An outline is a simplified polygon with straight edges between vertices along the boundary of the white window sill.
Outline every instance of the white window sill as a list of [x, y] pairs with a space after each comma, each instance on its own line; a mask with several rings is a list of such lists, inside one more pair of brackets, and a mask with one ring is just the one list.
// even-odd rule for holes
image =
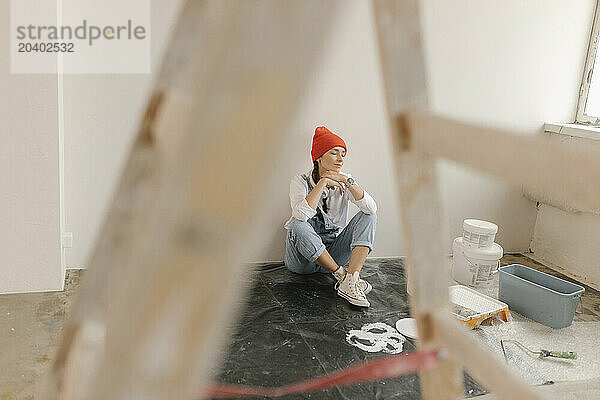
[[600, 140], [600, 127], [595, 127], [586, 125], [578, 124], [568, 124], [548, 123], [544, 123], [544, 131], [552, 133], [565, 135], [569, 136], [595, 140]]

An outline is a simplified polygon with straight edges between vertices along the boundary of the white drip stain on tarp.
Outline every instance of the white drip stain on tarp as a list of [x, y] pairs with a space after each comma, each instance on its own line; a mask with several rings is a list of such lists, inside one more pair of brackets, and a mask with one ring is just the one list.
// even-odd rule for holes
[[384, 323], [378, 322], [364, 325], [360, 330], [350, 330], [346, 337], [346, 341], [351, 345], [368, 352], [382, 352], [392, 354], [397, 354], [403, 352], [403, 344], [406, 340], [403, 336], [396, 331], [396, 329]]

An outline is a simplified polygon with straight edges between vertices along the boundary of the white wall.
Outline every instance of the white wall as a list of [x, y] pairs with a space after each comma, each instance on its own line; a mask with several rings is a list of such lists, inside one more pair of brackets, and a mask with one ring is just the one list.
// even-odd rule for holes
[[[580, 79], [581, 72], [576, 66], [569, 68], [553, 64], [555, 60], [573, 52], [573, 39], [579, 45], [581, 35], [588, 27], [593, 11], [593, 1], [573, 3], [565, 0], [545, 1], [499, 1], [477, 2], [466, 0], [447, 2], [428, 0], [422, 2], [423, 40], [428, 71], [430, 105], [434, 112], [465, 121], [503, 128], [530, 135], [538, 133], [545, 121], [571, 114], [571, 104], [565, 102], [561, 96], [574, 94], [572, 84]], [[309, 168], [308, 154], [311, 130], [317, 124], [324, 123], [347, 140], [350, 147], [347, 166], [379, 203], [379, 221], [374, 256], [391, 256], [404, 254], [399, 233], [396, 191], [389, 147], [387, 121], [383, 110], [381, 76], [376, 63], [373, 30], [366, 2], [349, 2], [345, 15], [333, 22], [337, 31], [336, 36], [329, 44], [308, 100], [295, 120], [291, 131], [299, 148], [292, 150], [295, 162], [302, 161], [297, 169]], [[494, 221], [501, 227], [496, 240], [508, 251], [524, 251], [528, 249], [536, 216], [534, 203], [524, 198], [519, 189], [508, 186], [490, 177], [448, 162], [441, 162], [439, 166], [441, 195], [448, 231], [444, 233], [448, 253], [453, 238], [461, 234], [462, 220], [471, 217]], [[265, 259], [278, 260], [282, 258], [283, 230], [266, 253]], [[280, 215], [284, 219], [289, 215], [287, 210]], [[282, 173], [282, 192], [286, 182]], [[284, 166], [286, 174], [294, 173]]]
[[[281, 223], [271, 228], [277, 231], [274, 241], [268, 244], [260, 261], [283, 261], [285, 233], [282, 225], [290, 216], [289, 189], [290, 178], [297, 173], [310, 171], [312, 164], [310, 156], [312, 137], [317, 126], [324, 125], [345, 140], [348, 150], [343, 171], [350, 171], [358, 183], [374, 197], [378, 205], [378, 228], [373, 256], [402, 255], [401, 235], [398, 228], [399, 212], [397, 205], [397, 188], [392, 161], [391, 143], [388, 121], [385, 114], [385, 103], [382, 78], [379, 69], [374, 30], [368, 2], [360, 1], [343, 1], [347, 5], [337, 19], [332, 21], [334, 34], [325, 43], [323, 55], [315, 61], [315, 69], [307, 88], [303, 104], [290, 121], [284, 152], [286, 158], [274, 169], [280, 184], [272, 193], [280, 200], [278, 209], [272, 211], [278, 213]], [[349, 218], [359, 210], [352, 203]]]
[[[584, 213], [570, 213], [545, 204], [540, 204], [532, 239], [531, 246], [535, 258], [547, 264], [553, 265], [566, 274], [600, 290], [600, 255], [597, 239], [600, 232], [600, 216]], [[595, 1], [572, 2], [564, 12], [564, 26], [553, 27], [562, 33], [555, 38], [561, 42], [561, 54], [545, 64], [554, 70], [564, 71], [564, 77], [552, 86], [561, 88], [553, 97], [559, 111], [546, 117], [546, 122], [572, 123], [575, 119], [579, 88], [581, 81], [592, 22], [592, 14]], [[600, 141], [575, 138], [553, 134], [550, 139], [559, 141], [566, 146], [600, 146]]]
[[[581, 53], [588, 35], [595, 2], [591, 0], [573, 2], [568, 0], [492, 1], [480, 2], [469, 0], [446, 2], [428, 0], [424, 2], [425, 43], [430, 80], [431, 104], [435, 112], [462, 120], [511, 130], [529, 135], [538, 134], [543, 123], [551, 120], [572, 118], [578, 83], [581, 77], [583, 62]], [[450, 163], [443, 163], [440, 169], [445, 212], [451, 232], [450, 237], [459, 235], [461, 220], [470, 216], [494, 221], [501, 227], [496, 240], [508, 251], [527, 251], [535, 219], [533, 203], [522, 197], [518, 188], [509, 187], [490, 178]]]
[[[600, 216], [582, 212], [575, 213], [569, 212], [544, 204], [540, 204], [531, 245], [534, 257], [548, 265], [553, 265], [559, 270], [569, 276], [600, 290], [600, 247], [597, 243], [600, 236]], [[557, 141], [567, 147], [585, 147], [600, 150], [600, 137], [593, 139], [586, 139], [558, 134], [550, 134], [550, 140]]]
[[[500, 1], [476, 2], [464, 0], [449, 2], [425, 0], [422, 12], [424, 44], [430, 82], [430, 101], [433, 111], [455, 118], [534, 134], [545, 121], [572, 122], [594, 4], [593, 0]], [[57, 78], [49, 75], [11, 75], [8, 55], [9, 1], [0, 3], [5, 38], [0, 48], [3, 52], [0, 74], [0, 105], [6, 111], [1, 121], [0, 178], [4, 188], [0, 201], [0, 239], [2, 246], [0, 292], [51, 290], [62, 288], [62, 272], [60, 267], [57, 101]], [[322, 123], [345, 138], [350, 148], [347, 167], [377, 200], [380, 207], [375, 256], [403, 255], [397, 221], [396, 194], [383, 101], [383, 89], [376, 57], [373, 28], [367, 1], [346, 1], [347, 9], [333, 24], [337, 28], [333, 39], [327, 42], [327, 52], [317, 63], [313, 81], [307, 85], [309, 95], [290, 123], [286, 165], [273, 166], [280, 172], [281, 190], [273, 194], [282, 200], [276, 211], [283, 221], [288, 218], [287, 188], [290, 175], [310, 167], [309, 148], [313, 127]], [[74, 233], [74, 247], [65, 252], [68, 267], [85, 266], [140, 116], [152, 77], [147, 75], [69, 75], [64, 78], [65, 138], [65, 229]], [[494, 180], [449, 163], [440, 164], [442, 198], [449, 229], [445, 239], [449, 247], [452, 238], [458, 235], [462, 218], [475, 217], [496, 221], [500, 226], [498, 241], [509, 251], [527, 250], [536, 213], [532, 205], [516, 191]], [[600, 218], [586, 215], [572, 216], [545, 208], [539, 213], [533, 251], [544, 248], [550, 261], [564, 262], [555, 257], [581, 248], [561, 249], [559, 245], [548, 246], [545, 238], [583, 234], [600, 225]], [[153, 67], [156, 67], [181, 2], [153, 1]], [[281, 260], [283, 252], [283, 229], [277, 225], [278, 237], [269, 244], [261, 260]], [[583, 262], [594, 265], [594, 252], [585, 250]]]
[[[544, 122], [561, 118], [573, 112], [563, 96], [571, 96], [572, 82], [579, 80], [580, 70], [554, 65], [556, 60], [572, 53], [591, 18], [594, 1], [588, 0], [574, 3], [567, 0], [537, 1], [494, 1], [480, 2], [461, 0], [446, 2], [428, 0], [423, 2], [422, 16], [424, 45], [429, 78], [431, 107], [436, 112], [459, 119], [518, 131], [524, 134], [535, 134]], [[312, 81], [307, 83], [307, 98], [290, 121], [284, 157], [274, 156], [274, 167], [280, 185], [272, 194], [280, 200], [273, 212], [280, 216], [281, 224], [271, 227], [278, 232], [273, 242], [268, 244], [260, 260], [279, 260], [283, 259], [284, 221], [290, 216], [287, 193], [290, 176], [311, 167], [309, 156], [311, 137], [315, 126], [322, 124], [344, 137], [349, 147], [346, 167], [375, 198], [379, 206], [379, 219], [374, 256], [396, 256], [404, 253], [399, 232], [399, 219], [387, 121], [384, 110], [382, 78], [377, 62], [374, 30], [368, 1], [344, 0], [345, 12], [330, 23], [335, 27], [334, 37], [327, 40], [325, 55], [315, 61], [316, 68]], [[110, 77], [69, 77], [70, 82], [65, 82], [66, 113], [70, 132], [66, 131], [66, 188], [67, 228], [75, 233], [74, 247], [68, 255], [68, 266], [84, 266], [102, 215], [106, 206], [143, 103], [149, 82], [146, 77], [126, 76]], [[491, 220], [500, 225], [498, 240], [508, 252], [528, 250], [536, 214], [534, 203], [522, 197], [521, 192], [490, 178], [449, 163], [442, 163], [439, 167], [444, 210], [449, 229], [445, 236], [448, 252], [453, 238], [460, 234], [462, 218], [473, 217]], [[157, 24], [153, 16], [153, 40], [161, 38], [155, 31]]]
[[[428, 49], [430, 68], [433, 72], [433, 108], [466, 120], [479, 121], [532, 134], [545, 122], [574, 122], [578, 95], [592, 23], [595, 0], [571, 2], [562, 0], [489, 2], [472, 7], [473, 1], [436, 2], [431, 0], [426, 3], [426, 19], [432, 18], [427, 24], [428, 29], [435, 27], [439, 37], [443, 31], [445, 40], [440, 38]], [[559, 268], [569, 275], [600, 289], [600, 269], [599, 252], [596, 239], [600, 233], [600, 217], [583, 213], [573, 214], [542, 204], [538, 210], [531, 246], [535, 258]], [[500, 241], [510, 250], [514, 244], [522, 249], [524, 236], [531, 232], [531, 207], [523, 204], [516, 210], [517, 201], [513, 190], [497, 192], [500, 187], [484, 180], [480, 190], [492, 189], [498, 193], [497, 197], [485, 196], [492, 204], [468, 205], [483, 210], [495, 209], [504, 231]], [[446, 202], [452, 226], [456, 226], [462, 214], [459, 203]], [[508, 220], [518, 235], [518, 240], [507, 246], [506, 228]], [[452, 179], [446, 179], [444, 186], [447, 200], [453, 186]], [[455, 182], [467, 183], [467, 179], [459, 177], [462, 171], [455, 174]], [[574, 140], [564, 137], [554, 137], [567, 145]], [[513, 201], [498, 204], [504, 196], [509, 196]], [[453, 169], [447, 169], [441, 173], [450, 178]], [[588, 145], [599, 146], [600, 142], [588, 141]], [[452, 98], [461, 99], [458, 103], [452, 104]], [[521, 231], [516, 230], [521, 222], [523, 227]], [[528, 203], [520, 198], [519, 203]], [[575, 138], [580, 143], [584, 140]]]
[[73, 247], [64, 250], [67, 268], [86, 267], [90, 253], [108, 207], [146, 104], [153, 77], [159, 68], [164, 48], [183, 1], [167, 1], [151, 0], [151, 30], [152, 74], [64, 75], [65, 166], [64, 170], [65, 192], [65, 231], [73, 233]]
[[549, 265], [553, 265], [559, 270], [581, 282], [600, 290], [600, 247], [597, 240], [600, 236], [600, 216], [582, 213], [578, 214], [570, 213], [541, 203], [539, 210], [531, 246], [535, 258]]
[[[59, 144], [57, 115], [58, 115], [57, 75], [10, 74], [10, 1], [0, 1], [0, 25], [1, 29], [0, 52], [0, 107], [2, 114], [0, 121], [0, 256], [0, 293], [54, 290], [61, 290], [63, 282], [63, 273], [61, 265], [59, 215]], [[49, 16], [56, 10], [48, 9]]]

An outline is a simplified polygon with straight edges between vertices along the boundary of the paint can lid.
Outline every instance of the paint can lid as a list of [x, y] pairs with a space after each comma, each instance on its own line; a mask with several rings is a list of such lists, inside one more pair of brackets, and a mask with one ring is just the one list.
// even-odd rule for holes
[[418, 332], [415, 318], [404, 318], [396, 321], [396, 330], [404, 336], [413, 339], [418, 340]]
[[465, 219], [463, 222], [463, 229], [473, 233], [480, 234], [495, 235], [498, 231], [498, 226], [493, 223], [481, 220], [473, 219]]

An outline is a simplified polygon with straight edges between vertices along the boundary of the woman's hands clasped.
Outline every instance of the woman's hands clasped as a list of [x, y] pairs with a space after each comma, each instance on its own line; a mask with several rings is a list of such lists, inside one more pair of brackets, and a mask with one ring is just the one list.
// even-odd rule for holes
[[346, 175], [333, 171], [326, 171], [321, 175], [321, 179], [326, 179], [326, 187], [331, 188], [339, 188], [341, 193], [344, 193], [345, 185], [348, 179]]

